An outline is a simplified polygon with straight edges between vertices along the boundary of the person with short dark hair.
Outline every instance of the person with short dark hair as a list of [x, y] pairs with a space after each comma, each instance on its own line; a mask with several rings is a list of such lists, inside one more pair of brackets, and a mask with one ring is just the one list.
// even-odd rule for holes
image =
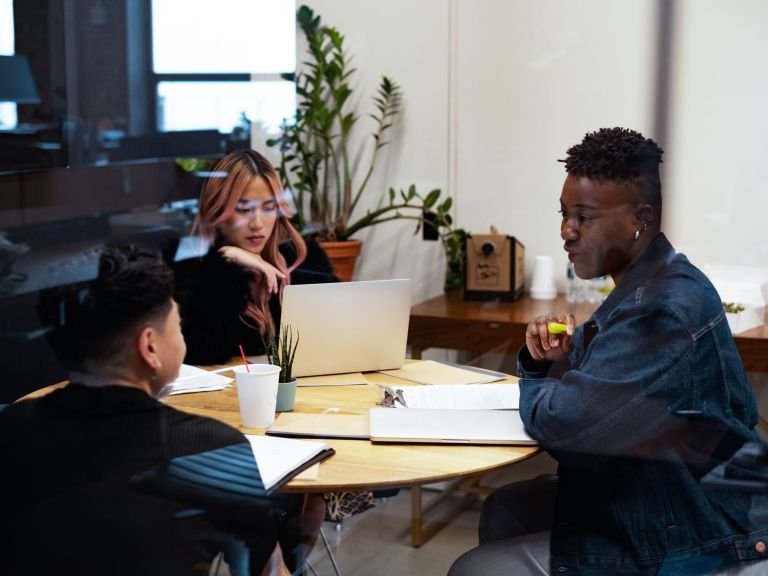
[[[186, 350], [174, 296], [173, 274], [155, 251], [127, 247], [105, 249], [101, 255], [97, 279], [90, 283], [58, 289], [41, 296], [39, 308], [43, 324], [53, 327], [49, 335], [52, 347], [70, 373], [70, 384], [42, 397], [16, 402], [0, 413], [0, 453], [3, 469], [1, 484], [4, 501], [0, 523], [3, 538], [2, 571], [9, 574], [208, 574], [213, 558], [237, 539], [248, 549], [251, 574], [260, 574], [272, 556], [285, 574], [278, 545], [281, 512], [265, 494], [248, 502], [248, 514], [233, 508], [190, 505], [181, 494], [148, 492], [137, 479], [167, 466], [175, 459], [248, 443], [240, 432], [218, 421], [180, 412], [158, 401], [178, 374]], [[251, 460], [253, 474], [257, 474], [256, 462]]]
[[[521, 416], [530, 435], [558, 461], [558, 474], [498, 488], [484, 503], [479, 530], [481, 545], [458, 559], [451, 568], [450, 576], [476, 574], [683, 575], [764, 573], [768, 522], [748, 492], [708, 490], [698, 482], [710, 470], [729, 459], [743, 443], [757, 440], [755, 399], [733, 340], [719, 296], [707, 278], [681, 254], [676, 253], [661, 230], [662, 203], [659, 170], [663, 151], [655, 142], [630, 129], [608, 128], [587, 134], [581, 143], [570, 148], [564, 161], [567, 174], [560, 197], [561, 235], [570, 261], [581, 279], [611, 275], [616, 287], [587, 323], [577, 327], [573, 316], [552, 313], [535, 318], [526, 328], [526, 343], [518, 354]], [[548, 329], [548, 322], [565, 323], [566, 333], [553, 335]]]

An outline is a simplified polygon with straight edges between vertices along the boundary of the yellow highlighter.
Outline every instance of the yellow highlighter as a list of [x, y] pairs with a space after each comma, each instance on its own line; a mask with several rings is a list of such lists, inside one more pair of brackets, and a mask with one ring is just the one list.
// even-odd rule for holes
[[553, 334], [562, 334], [567, 333], [567, 325], [562, 323], [549, 322], [547, 326], [549, 332]]

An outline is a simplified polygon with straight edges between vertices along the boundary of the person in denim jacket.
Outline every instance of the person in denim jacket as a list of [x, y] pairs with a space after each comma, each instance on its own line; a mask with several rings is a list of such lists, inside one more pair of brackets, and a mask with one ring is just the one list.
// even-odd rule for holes
[[[535, 319], [526, 329], [526, 345], [519, 351], [520, 413], [529, 434], [558, 461], [558, 475], [504, 486], [486, 500], [480, 522], [480, 546], [458, 559], [449, 574], [630, 574], [634, 575], [767, 574], [768, 524], [766, 498], [742, 492], [705, 489], [699, 482], [704, 474], [730, 457], [745, 442], [757, 440], [755, 399], [733, 340], [719, 296], [707, 278], [681, 254], [677, 254], [661, 230], [661, 188], [658, 169], [663, 152], [655, 142], [629, 129], [611, 128], [587, 134], [581, 143], [569, 149], [565, 165], [567, 175], [560, 198], [564, 246], [579, 278], [610, 275], [617, 286], [588, 322], [576, 328], [573, 316], [550, 314]], [[567, 324], [566, 334], [550, 334], [546, 326], [553, 321]]]

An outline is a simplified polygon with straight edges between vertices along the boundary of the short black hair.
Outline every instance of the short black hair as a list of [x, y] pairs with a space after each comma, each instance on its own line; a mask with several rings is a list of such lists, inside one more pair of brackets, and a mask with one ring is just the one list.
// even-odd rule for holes
[[100, 255], [97, 279], [92, 281], [61, 287], [41, 293], [38, 308], [41, 321], [49, 329], [48, 340], [59, 359], [67, 370], [84, 370], [92, 363], [98, 364], [120, 360], [130, 346], [130, 340], [140, 326], [164, 319], [171, 309], [174, 290], [174, 278], [172, 270], [165, 264], [159, 251], [130, 245], [104, 248]]
[[635, 131], [619, 127], [603, 128], [585, 135], [582, 142], [567, 149], [567, 158], [558, 161], [565, 163], [566, 173], [598, 180], [608, 180], [623, 184], [633, 184], [646, 201], [661, 210], [661, 185], [659, 175], [659, 166], [662, 162], [663, 151], [655, 141]]

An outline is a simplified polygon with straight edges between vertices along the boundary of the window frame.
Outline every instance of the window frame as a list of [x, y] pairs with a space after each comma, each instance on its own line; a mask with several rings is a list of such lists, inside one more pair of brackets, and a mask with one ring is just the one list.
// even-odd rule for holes
[[163, 130], [159, 129], [158, 107], [159, 101], [159, 85], [163, 82], [244, 82], [252, 83], [277, 81], [295, 84], [284, 77], [285, 74], [294, 74], [297, 69], [280, 72], [260, 73], [177, 73], [157, 73], [154, 69], [154, 27], [152, 3], [156, 0], [149, 0], [147, 39], [148, 48], [147, 55], [148, 60], [149, 80], [147, 84], [149, 101], [153, 103], [149, 111], [149, 117], [153, 130], [157, 133], [169, 133], [174, 131]]

